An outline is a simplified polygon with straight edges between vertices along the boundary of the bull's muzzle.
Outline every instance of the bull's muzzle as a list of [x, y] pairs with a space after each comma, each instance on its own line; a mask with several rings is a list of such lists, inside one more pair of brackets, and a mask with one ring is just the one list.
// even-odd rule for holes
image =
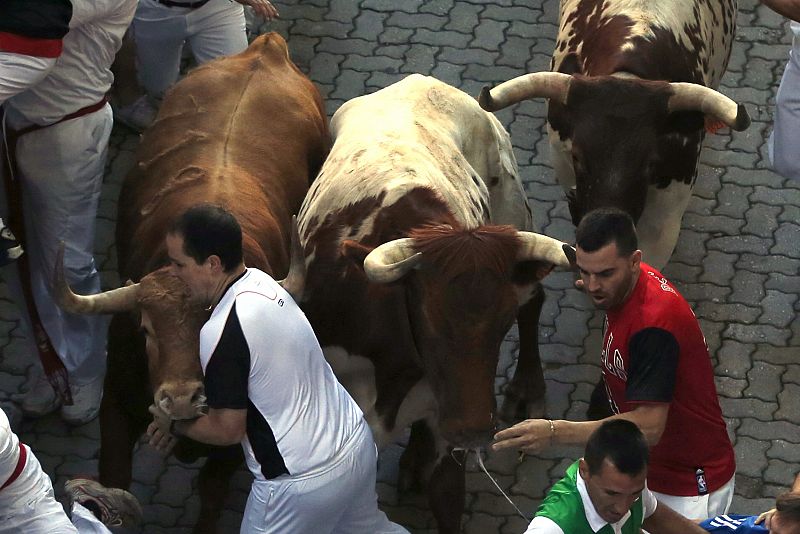
[[204, 414], [207, 410], [206, 399], [204, 392], [204, 387], [202, 383], [198, 381], [188, 381], [190, 382], [172, 383], [166, 383], [161, 385], [154, 394], [154, 401], [157, 406], [173, 420], [177, 420], [194, 419]]

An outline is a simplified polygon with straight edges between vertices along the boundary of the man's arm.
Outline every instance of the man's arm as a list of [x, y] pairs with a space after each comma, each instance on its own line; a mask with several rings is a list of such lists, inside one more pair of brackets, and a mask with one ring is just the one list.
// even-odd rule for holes
[[664, 504], [659, 502], [653, 514], [646, 518], [643, 522], [643, 529], [654, 534], [706, 534], [706, 530], [701, 527], [696, 523], [682, 516]]
[[519, 450], [533, 454], [545, 449], [551, 444], [572, 445], [584, 445], [593, 431], [597, 429], [604, 421], [612, 419], [624, 419], [634, 422], [640, 429], [651, 447], [658, 443], [665, 428], [669, 407], [669, 403], [649, 403], [638, 405], [634, 410], [622, 414], [618, 414], [599, 421], [583, 421], [579, 422], [562, 420], [552, 421], [552, 432], [549, 420], [540, 419], [526, 420], [498, 433], [494, 436], [495, 442], [492, 446], [493, 451], [509, 448]]
[[220, 446], [225, 446], [240, 443], [246, 434], [246, 417], [247, 411], [243, 409], [209, 409], [208, 414], [190, 421], [175, 421], [170, 424], [167, 416], [162, 413], [155, 413], [159, 410], [151, 406], [155, 419], [148, 427], [149, 444], [161, 452], [167, 453], [171, 450], [178, 436], [186, 436], [198, 442]]
[[800, 0], [762, 0], [762, 3], [774, 11], [786, 17], [795, 21], [800, 22]]

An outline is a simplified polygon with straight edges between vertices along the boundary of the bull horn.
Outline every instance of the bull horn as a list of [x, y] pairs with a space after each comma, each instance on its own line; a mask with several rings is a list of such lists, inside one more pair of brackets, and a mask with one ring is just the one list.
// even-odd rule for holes
[[569, 268], [571, 265], [563, 247], [567, 244], [555, 239], [544, 235], [531, 232], [518, 231], [517, 234], [522, 243], [517, 259], [521, 261], [529, 260], [534, 260], [543, 261], [560, 267]]
[[139, 284], [134, 284], [97, 294], [84, 296], [74, 294], [66, 281], [64, 270], [64, 243], [62, 242], [59, 248], [54, 269], [53, 292], [59, 306], [66, 311], [75, 314], [108, 314], [129, 311], [135, 308]]
[[377, 247], [368, 254], [364, 260], [364, 270], [370, 281], [381, 284], [394, 282], [402, 277], [421, 262], [422, 253], [416, 252], [413, 247], [414, 240], [410, 238], [401, 238], [383, 244]]
[[305, 259], [302, 247], [300, 241], [296, 215], [293, 215], [291, 225], [290, 266], [286, 277], [282, 280], [278, 282], [292, 297], [297, 303], [301, 302], [303, 297], [306, 273]]
[[674, 82], [670, 83], [673, 93], [668, 102], [668, 108], [669, 112], [678, 111], [700, 111], [719, 119], [732, 129], [738, 131], [743, 131], [750, 125], [751, 120], [743, 104], [738, 104], [728, 97], [713, 89], [697, 84], [682, 82]]
[[492, 112], [505, 108], [521, 101], [541, 97], [553, 99], [562, 104], [566, 104], [567, 98], [572, 76], [563, 73], [553, 72], [538, 72], [520, 76], [505, 82], [492, 89], [487, 86], [483, 88], [478, 100], [480, 105], [484, 110]]

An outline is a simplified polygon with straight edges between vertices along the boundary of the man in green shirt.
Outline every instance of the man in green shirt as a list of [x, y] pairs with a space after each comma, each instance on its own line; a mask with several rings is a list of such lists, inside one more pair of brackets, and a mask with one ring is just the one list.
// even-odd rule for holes
[[640, 534], [642, 527], [652, 534], [700, 534], [706, 532], [696, 524], [678, 514], [665, 505], [659, 505], [655, 497], [646, 486], [647, 468], [649, 455], [647, 442], [636, 424], [624, 419], [611, 419], [602, 424], [589, 438], [583, 458], [575, 462], [567, 469], [566, 476], [553, 486], [537, 511], [525, 534]]

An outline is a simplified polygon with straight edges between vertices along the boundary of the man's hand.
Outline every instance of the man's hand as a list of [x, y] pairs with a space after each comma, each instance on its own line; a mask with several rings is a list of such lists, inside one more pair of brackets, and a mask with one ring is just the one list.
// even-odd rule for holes
[[268, 21], [272, 20], [279, 17], [278, 11], [269, 0], [235, 0], [239, 3], [243, 5], [252, 7], [256, 14]]
[[775, 508], [771, 509], [771, 510], [761, 513], [756, 520], [754, 524], [759, 524], [764, 523], [764, 527], [769, 530], [772, 516], [775, 514], [776, 510]]
[[148, 443], [159, 451], [165, 454], [169, 454], [177, 442], [177, 438], [171, 434], [170, 429], [172, 422], [171, 418], [158, 407], [152, 404], [148, 409], [154, 418], [153, 422], [148, 426], [146, 433], [149, 438]]
[[543, 419], [530, 419], [519, 423], [505, 430], [496, 433], [494, 437], [495, 442], [492, 446], [492, 450], [496, 451], [509, 448], [518, 450], [526, 453], [533, 454], [540, 452], [552, 444], [553, 439], [555, 432], [553, 422]]

